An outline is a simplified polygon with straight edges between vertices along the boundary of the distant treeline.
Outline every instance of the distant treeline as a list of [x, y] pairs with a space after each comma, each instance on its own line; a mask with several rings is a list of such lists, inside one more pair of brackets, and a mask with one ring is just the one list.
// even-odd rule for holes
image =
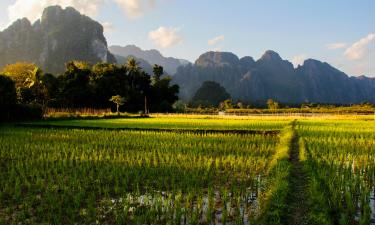
[[178, 99], [179, 86], [170, 84], [171, 78], [167, 76], [163, 76], [164, 72], [162, 66], [154, 65], [153, 74], [149, 75], [141, 69], [135, 59], [129, 59], [126, 65], [119, 66], [114, 64], [100, 63], [92, 66], [84, 62], [73, 61], [66, 64], [66, 69], [64, 73], [60, 75], [56, 75], [45, 73], [34, 64], [24, 63], [19, 63], [8, 65], [0, 72], [0, 97], [1, 119], [11, 119], [37, 117], [41, 116], [44, 109], [49, 107], [56, 108], [111, 108], [116, 112], [116, 105], [110, 99], [114, 96], [121, 97], [123, 102], [120, 106], [120, 111], [135, 112], [172, 112], [172, 106]]
[[234, 105], [228, 107], [228, 102], [223, 104], [218, 107], [192, 107], [187, 104], [183, 111], [178, 111], [181, 113], [185, 113], [210, 114], [215, 113], [224, 112], [228, 114], [265, 114], [300, 113], [306, 114], [313, 113], [342, 114], [375, 114], [375, 106], [370, 103], [366, 103], [348, 106], [329, 105], [321, 104], [305, 104], [289, 106], [283, 105], [276, 107], [268, 107], [263, 105], [253, 106], [247, 106], [242, 103]]

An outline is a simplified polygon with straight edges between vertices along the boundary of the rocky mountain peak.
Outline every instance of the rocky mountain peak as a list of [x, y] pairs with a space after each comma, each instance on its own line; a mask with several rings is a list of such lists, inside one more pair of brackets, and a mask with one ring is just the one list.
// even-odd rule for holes
[[260, 60], [265, 61], [281, 61], [282, 59], [278, 53], [274, 51], [270, 50], [267, 50], [262, 56], [260, 59]]
[[241, 57], [240, 62], [241, 66], [246, 70], [244, 71], [247, 71], [251, 69], [255, 63], [255, 61], [252, 57], [248, 56], [246, 56], [242, 58]]
[[171, 57], [164, 57], [159, 51], [154, 49], [148, 50], [143, 50], [140, 48], [134, 45], [128, 45], [124, 47], [120, 46], [112, 46], [110, 47], [110, 51], [115, 54], [117, 58], [126, 58], [129, 56], [133, 56], [140, 60], [144, 60], [148, 62], [148, 64], [152, 65], [156, 64], [160, 65], [164, 67], [164, 71], [170, 75], [174, 75], [179, 67], [184, 65], [188, 63], [188, 61], [175, 58]]
[[238, 57], [234, 54], [229, 52], [215, 52], [212, 51], [202, 54], [195, 63], [197, 66], [204, 67], [215, 67], [232, 66], [236, 66], [238, 65], [240, 61]]
[[115, 62], [114, 58], [108, 50], [106, 40], [103, 33], [103, 29], [102, 25], [88, 17], [81, 14], [71, 6], [64, 9], [60, 6], [50, 6], [45, 9], [40, 20], [36, 21], [33, 25], [26, 19], [19, 20], [14, 23], [7, 29], [0, 33], [0, 53], [2, 57], [0, 60], [0, 69], [3, 65], [14, 63], [18, 61], [26, 61], [35, 63], [47, 72], [56, 73], [60, 73], [64, 71], [65, 63], [72, 60], [77, 60], [86, 61], [93, 64], [100, 62]]

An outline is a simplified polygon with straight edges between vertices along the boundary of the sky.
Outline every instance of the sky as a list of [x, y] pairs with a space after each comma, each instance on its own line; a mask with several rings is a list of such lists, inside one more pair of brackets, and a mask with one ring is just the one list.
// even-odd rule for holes
[[231, 51], [240, 57], [251, 56], [258, 60], [266, 50], [273, 50], [279, 53], [281, 57], [290, 61], [296, 66], [303, 63], [305, 59], [312, 58], [327, 62], [350, 75], [356, 76], [360, 75], [375, 76], [375, 0], [369, 0], [262, 0], [0, 0], [0, 29], [3, 29], [19, 18], [26, 17], [33, 21], [39, 18], [44, 7], [51, 5], [72, 6], [83, 13], [102, 23], [105, 29], [105, 35], [109, 45], [126, 45], [133, 44], [145, 49], [158, 49], [163, 55], [186, 59], [193, 62], [203, 53], [207, 51]]

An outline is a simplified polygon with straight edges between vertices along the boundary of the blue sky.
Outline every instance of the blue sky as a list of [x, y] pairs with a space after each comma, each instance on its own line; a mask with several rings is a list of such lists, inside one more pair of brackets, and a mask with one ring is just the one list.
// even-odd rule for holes
[[32, 20], [38, 18], [43, 8], [48, 5], [60, 4], [64, 6], [71, 5], [104, 24], [106, 29], [105, 33], [109, 44], [125, 45], [134, 44], [144, 49], [154, 48], [160, 50], [164, 55], [187, 59], [193, 61], [201, 54], [209, 50], [230, 51], [241, 57], [249, 55], [257, 59], [268, 49], [275, 50], [284, 58], [294, 62], [294, 64], [302, 63], [305, 58], [315, 58], [329, 63], [351, 75], [375, 75], [375, 0], [314, 0], [203, 0], [52, 0], [0, 0], [0, 26], [4, 27], [17, 18], [26, 16]]

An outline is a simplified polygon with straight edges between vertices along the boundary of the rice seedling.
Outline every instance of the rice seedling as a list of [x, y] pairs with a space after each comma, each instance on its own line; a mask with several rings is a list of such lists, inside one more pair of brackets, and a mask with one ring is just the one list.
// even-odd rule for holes
[[298, 131], [302, 139], [300, 145], [303, 149], [306, 158], [308, 163], [307, 167], [311, 177], [310, 191], [314, 209], [312, 213], [313, 220], [321, 224], [369, 224], [375, 217], [375, 211], [371, 210], [372, 201], [375, 184], [375, 163], [374, 159], [375, 147], [375, 123], [370, 121], [346, 120], [342, 121], [324, 120], [326, 121], [303, 121], [299, 123]]
[[96, 223], [103, 224], [179, 224], [233, 224], [248, 224], [257, 215], [249, 210], [257, 207], [257, 198], [266, 188], [267, 168], [275, 154], [275, 147], [279, 138], [273, 135], [247, 134], [241, 135], [220, 133], [208, 134], [138, 131], [126, 131], [46, 129], [5, 127], [0, 130], [0, 212], [5, 215], [3, 219], [6, 223], [42, 223], [65, 224], [83, 223], [88, 224]]

